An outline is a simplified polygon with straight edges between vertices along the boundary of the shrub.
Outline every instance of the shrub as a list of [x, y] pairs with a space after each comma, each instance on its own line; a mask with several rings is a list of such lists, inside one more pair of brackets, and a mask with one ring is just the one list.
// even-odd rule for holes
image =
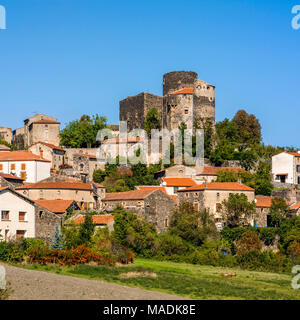
[[237, 255], [241, 255], [252, 251], [259, 252], [261, 251], [262, 247], [262, 243], [257, 233], [253, 231], [249, 230], [247, 230], [247, 231], [243, 233], [241, 238], [236, 244], [236, 253]]
[[0, 242], [0, 261], [8, 261], [9, 251], [9, 247], [7, 242]]
[[193, 251], [193, 247], [189, 244], [185, 242], [178, 236], [168, 233], [164, 233], [166, 234], [159, 235], [153, 249], [153, 252], [155, 256], [166, 257], [174, 255], [185, 255], [192, 251]]
[[271, 252], [273, 251], [268, 251], [260, 252], [252, 251], [241, 255], [237, 257], [237, 262], [240, 267], [245, 269], [256, 270], [275, 272], [290, 272], [292, 267], [292, 263], [290, 259], [281, 254]]

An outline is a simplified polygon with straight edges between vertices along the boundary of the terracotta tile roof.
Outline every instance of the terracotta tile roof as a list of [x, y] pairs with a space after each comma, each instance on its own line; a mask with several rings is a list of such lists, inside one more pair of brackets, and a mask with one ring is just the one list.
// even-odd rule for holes
[[115, 193], [106, 193], [106, 195], [104, 199], [101, 201], [112, 201], [131, 200], [142, 200], [144, 199], [153, 192], [156, 190], [134, 190], [132, 191], [123, 192]]
[[118, 170], [117, 168], [117, 173], [127, 175], [133, 175], [133, 171], [130, 169], [123, 169], [119, 168]]
[[9, 174], [0, 173], [0, 176], [4, 178], [5, 179], [18, 180], [23, 181], [25, 180], [21, 178], [13, 175]]
[[192, 88], [184, 88], [182, 89], [181, 89], [171, 93], [172, 95], [181, 94], [189, 94], [194, 93], [194, 89]]
[[[99, 225], [105, 225], [113, 221], [114, 221], [114, 216], [110, 215], [94, 215], [92, 216], [93, 222], [94, 224]], [[85, 218], [86, 217], [82, 216], [80, 217], [79, 217], [72, 221], [77, 224], [81, 224], [84, 223]]]
[[57, 213], [65, 213], [70, 206], [71, 206], [74, 201], [72, 200], [35, 200], [37, 201], [33, 201], [42, 207], [52, 212]]
[[90, 159], [96, 159], [98, 158], [94, 155], [88, 154], [82, 154], [82, 156], [88, 157]]
[[0, 162], [9, 161], [32, 161], [49, 162], [49, 163], [52, 161], [49, 161], [28, 151], [14, 151], [10, 152], [0, 152]]
[[270, 208], [271, 206], [273, 197], [269, 196], [256, 196], [256, 207], [263, 208]]
[[137, 143], [141, 141], [141, 138], [137, 138], [139, 137], [135, 138], [121, 139], [117, 138], [109, 139], [103, 141], [102, 144], [115, 144], [132, 143]]
[[237, 173], [244, 170], [240, 168], [226, 167], [212, 167], [206, 166], [202, 168], [199, 168], [199, 173], [197, 173], [198, 176], [205, 175], [210, 175], [217, 176], [217, 174], [221, 171], [226, 170], [231, 171], [231, 170]]
[[296, 201], [298, 202], [292, 204], [290, 207], [291, 210], [296, 210], [300, 208], [300, 201]]
[[300, 153], [298, 153], [283, 151], [286, 153], [292, 155], [296, 157], [300, 157]]
[[58, 146], [44, 142], [40, 141], [32, 145], [33, 146], [37, 144], [41, 144], [46, 146], [54, 150], [65, 151], [64, 149]]
[[39, 183], [29, 184], [25, 184], [22, 186], [16, 188], [17, 190], [34, 189], [56, 189], [83, 190], [92, 191], [92, 187], [91, 184], [78, 182], [37, 182]]
[[0, 191], [2, 191], [8, 189], [8, 187], [0, 187]]
[[194, 191], [213, 190], [222, 190], [241, 191], [253, 191], [255, 190], [245, 185], [237, 183], [238, 182], [212, 182], [205, 184], [205, 183], [192, 187], [181, 190], [178, 190], [178, 192]]
[[99, 188], [105, 188], [105, 186], [98, 183], [93, 182], [93, 186], [94, 185]]
[[288, 176], [288, 173], [279, 173], [277, 174], [275, 175], [277, 176]]
[[0, 150], [3, 150], [10, 151], [10, 148], [5, 145], [0, 145]]
[[195, 181], [190, 178], [162, 178], [163, 182], [165, 182], [167, 187], [187, 187], [196, 186], [197, 184]]
[[167, 194], [165, 187], [159, 186], [137, 186], [136, 188], [139, 190], [144, 190], [148, 191], [146, 190], [151, 191], [160, 190], [164, 193]]

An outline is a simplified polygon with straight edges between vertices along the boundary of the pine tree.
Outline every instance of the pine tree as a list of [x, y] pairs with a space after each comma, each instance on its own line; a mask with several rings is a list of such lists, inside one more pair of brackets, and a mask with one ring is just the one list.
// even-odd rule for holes
[[52, 249], [57, 249], [61, 250], [63, 248], [64, 244], [64, 237], [58, 225], [59, 224], [56, 224], [53, 236], [51, 240], [51, 244], [50, 245]]

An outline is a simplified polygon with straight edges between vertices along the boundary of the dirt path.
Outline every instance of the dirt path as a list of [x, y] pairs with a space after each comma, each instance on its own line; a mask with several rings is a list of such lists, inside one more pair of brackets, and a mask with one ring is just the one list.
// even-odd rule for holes
[[6, 269], [6, 278], [11, 284], [11, 286], [14, 291], [9, 298], [12, 300], [138, 300], [175, 300], [183, 299], [185, 298], [170, 295], [164, 293], [148, 291], [136, 288], [127, 287], [115, 284], [99, 281], [54, 274], [40, 271], [35, 271], [4, 265]]

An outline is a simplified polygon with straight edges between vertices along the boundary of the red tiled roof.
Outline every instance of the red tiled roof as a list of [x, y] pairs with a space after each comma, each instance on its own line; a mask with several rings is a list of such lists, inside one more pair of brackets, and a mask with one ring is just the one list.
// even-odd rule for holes
[[185, 88], [178, 90], [170, 94], [173, 94], [171, 95], [182, 94], [189, 94], [194, 93], [194, 89], [192, 88]]
[[292, 155], [296, 157], [300, 157], [300, 154], [298, 153], [291, 152], [283, 151], [286, 153]]
[[28, 151], [13, 151], [9, 152], [0, 152], [0, 162], [9, 161], [32, 161], [49, 162], [49, 163], [52, 161], [49, 161]]
[[291, 210], [296, 210], [300, 208], [300, 201], [296, 201], [298, 202], [292, 204], [290, 207]]
[[22, 186], [16, 188], [17, 190], [34, 189], [62, 189], [79, 190], [83, 190], [92, 191], [92, 187], [91, 184], [78, 182], [37, 182], [39, 183], [29, 184], [25, 184]]
[[106, 193], [106, 195], [104, 199], [101, 201], [112, 201], [131, 200], [142, 200], [144, 199], [153, 192], [156, 190], [134, 190], [132, 191], [123, 192], [115, 193]]
[[[113, 221], [114, 221], [114, 216], [110, 215], [94, 215], [92, 216], [93, 222], [94, 224], [99, 225], [104, 225], [109, 223]], [[80, 217], [74, 220], [74, 223], [79, 224], [80, 224], [84, 223], [85, 217], [83, 216]]]
[[2, 191], [8, 189], [8, 187], [0, 187], [0, 191]]
[[[236, 173], [241, 172], [239, 171], [244, 171], [244, 170], [240, 168], [226, 167], [213, 167], [205, 166], [202, 171], [201, 171], [196, 175], [202, 176], [200, 175], [210, 175], [217, 176], [217, 175], [219, 172], [224, 170], [233, 171]], [[201, 170], [201, 167], [200, 169]]]
[[46, 146], [54, 150], [65, 151], [64, 149], [58, 146], [44, 142], [40, 141], [36, 143], [31, 146], [38, 144], [41, 144]]
[[0, 150], [5, 150], [10, 151], [10, 148], [8, 146], [4, 145], [0, 145]]
[[130, 169], [123, 169], [119, 168], [118, 170], [117, 168], [117, 173], [127, 175], [133, 175], [133, 171]]
[[213, 190], [223, 190], [242, 191], [253, 191], [255, 190], [245, 185], [237, 183], [238, 182], [212, 182], [205, 184], [205, 183], [192, 187], [181, 190], [178, 190], [178, 192], [193, 191]]
[[270, 208], [271, 206], [273, 197], [269, 196], [256, 196], [256, 207], [263, 208]]
[[167, 194], [165, 187], [159, 186], [137, 186], [137, 189], [140, 190], [146, 190], [151, 191], [160, 190], [164, 193]]
[[99, 188], [106, 188], [104, 186], [98, 183], [93, 182], [94, 185]]
[[74, 201], [72, 200], [36, 200], [35, 203], [48, 210], [55, 213], [65, 213]]
[[13, 175], [9, 174], [0, 173], [0, 176], [4, 178], [5, 179], [10, 179], [23, 181], [25, 180], [21, 178]]
[[197, 185], [197, 183], [193, 180], [190, 178], [162, 178], [163, 182], [166, 182], [166, 186], [169, 187], [189, 187]]

